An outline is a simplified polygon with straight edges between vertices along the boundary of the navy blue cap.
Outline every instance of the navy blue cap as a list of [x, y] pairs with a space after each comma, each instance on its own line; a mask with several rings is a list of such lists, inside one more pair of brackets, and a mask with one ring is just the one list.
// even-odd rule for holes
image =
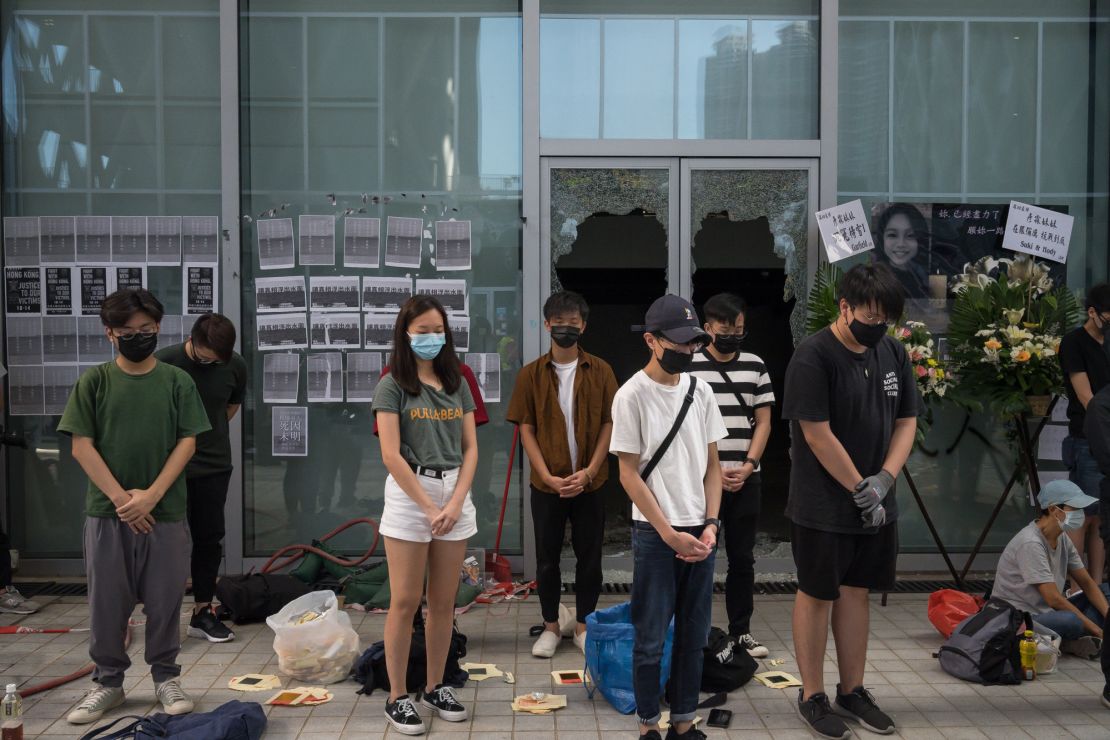
[[645, 316], [645, 331], [662, 334], [670, 341], [680, 344], [695, 342], [707, 343], [711, 337], [702, 329], [692, 303], [680, 297], [672, 294], [666, 294], [652, 303]]

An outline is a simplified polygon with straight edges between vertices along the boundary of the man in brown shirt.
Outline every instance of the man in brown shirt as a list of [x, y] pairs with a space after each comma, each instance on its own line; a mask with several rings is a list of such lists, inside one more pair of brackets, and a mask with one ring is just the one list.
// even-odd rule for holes
[[[598, 490], [608, 477], [607, 453], [612, 429], [611, 405], [618, 386], [612, 369], [604, 360], [583, 351], [577, 343], [586, 326], [589, 309], [582, 296], [565, 290], [549, 297], [544, 306], [544, 323], [553, 341], [549, 352], [522, 368], [517, 379], [506, 419], [519, 425], [523, 446], [531, 464], [531, 501], [537, 553], [537, 587], [545, 628], [532, 649], [534, 657], [552, 658], [562, 637], [573, 635], [575, 644], [584, 652], [586, 616], [596, 608], [602, 581], [601, 560], [604, 529], [604, 500]], [[560, 560], [566, 520], [571, 522], [573, 548], [576, 556], [576, 623], [569, 618], [569, 611], [560, 604], [561, 582]]]

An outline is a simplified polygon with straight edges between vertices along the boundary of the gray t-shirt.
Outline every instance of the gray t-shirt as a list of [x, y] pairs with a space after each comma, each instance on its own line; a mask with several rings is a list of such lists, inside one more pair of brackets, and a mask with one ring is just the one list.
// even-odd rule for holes
[[454, 394], [422, 384], [420, 395], [410, 395], [399, 386], [391, 375], [385, 375], [375, 389], [372, 410], [376, 412], [398, 413], [400, 426], [400, 453], [408, 462], [437, 470], [455, 469], [462, 464], [462, 444], [463, 415], [475, 411], [475, 404], [468, 385], [463, 378]]
[[1051, 547], [1034, 521], [1016, 534], [1007, 545], [999, 561], [992, 596], [1002, 599], [1016, 608], [1035, 615], [1052, 611], [1037, 588], [1037, 584], [1054, 583], [1062, 593], [1068, 572], [1084, 568], [1082, 561], [1071, 539], [1063, 534], [1058, 538], [1055, 549]]

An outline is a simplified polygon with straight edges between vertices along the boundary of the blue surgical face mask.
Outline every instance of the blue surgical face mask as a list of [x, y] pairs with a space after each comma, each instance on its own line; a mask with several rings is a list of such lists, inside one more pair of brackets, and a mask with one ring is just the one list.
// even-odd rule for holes
[[426, 360], [432, 360], [437, 357], [446, 342], [444, 333], [414, 334], [409, 333], [410, 345], [414, 353], [420, 358]]
[[1066, 516], [1061, 525], [1062, 530], [1067, 531], [1074, 531], [1079, 529], [1083, 526], [1085, 519], [1085, 514], [1083, 510], [1067, 511]]

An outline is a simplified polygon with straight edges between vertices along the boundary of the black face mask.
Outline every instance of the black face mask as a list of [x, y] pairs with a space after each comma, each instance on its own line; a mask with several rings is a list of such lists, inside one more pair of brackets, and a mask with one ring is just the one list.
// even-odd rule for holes
[[886, 335], [888, 327], [886, 323], [882, 323], [875, 325], [866, 324], [853, 318], [849, 324], [849, 328], [856, 341], [862, 345], [869, 348], [873, 348], [879, 344], [882, 338]]
[[739, 351], [746, 337], [746, 334], [736, 335], [725, 335], [717, 334], [713, 341], [713, 345], [717, 350], [723, 354], [732, 354]]
[[552, 340], [555, 344], [562, 348], [567, 349], [574, 346], [578, 341], [581, 334], [581, 330], [572, 326], [560, 326], [552, 326], [550, 333]]
[[124, 358], [133, 363], [140, 363], [149, 357], [157, 347], [158, 339], [158, 334], [154, 333], [148, 336], [137, 334], [131, 339], [117, 337], [117, 344], [119, 352]]
[[679, 374], [688, 370], [693, 359], [693, 354], [681, 352], [675, 350], [664, 348], [663, 354], [658, 360], [661, 368], [667, 373], [673, 375]]

